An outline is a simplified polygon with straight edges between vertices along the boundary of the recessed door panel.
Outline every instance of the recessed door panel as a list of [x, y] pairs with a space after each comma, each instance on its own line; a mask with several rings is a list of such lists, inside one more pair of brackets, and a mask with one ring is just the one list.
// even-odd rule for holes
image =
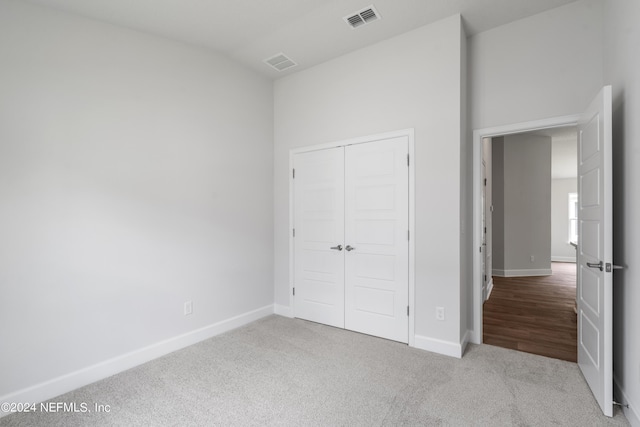
[[581, 255], [589, 259], [593, 260], [597, 263], [601, 255], [600, 234], [601, 236], [600, 229], [601, 225], [599, 221], [595, 220], [591, 220], [579, 219], [579, 234], [581, 243], [579, 251]]
[[372, 288], [361, 286], [355, 286], [355, 302], [354, 306], [356, 311], [364, 314], [365, 315], [386, 316], [393, 320], [394, 317], [394, 299], [395, 295], [392, 290], [384, 290], [377, 288]]
[[359, 158], [353, 160], [351, 167], [353, 167], [352, 175], [357, 178], [363, 178], [381, 176], [391, 176], [395, 174], [395, 160], [393, 156], [389, 157], [388, 151], [370, 151], [361, 154]]
[[600, 136], [600, 111], [595, 111], [593, 116], [589, 117], [581, 126], [581, 131], [583, 136], [580, 141], [580, 156], [579, 156], [581, 164], [586, 162], [600, 152], [600, 147], [601, 143]]
[[396, 187], [395, 185], [368, 185], [362, 184], [354, 188], [355, 198], [355, 210], [364, 212], [371, 211], [381, 211], [379, 210], [393, 211], [396, 207], [396, 201], [395, 197]]
[[584, 200], [579, 198], [579, 203], [582, 208], [597, 207], [600, 203], [600, 188], [599, 184], [600, 180], [600, 169], [593, 169], [580, 177], [584, 195]]
[[[390, 282], [389, 286], [391, 290], [394, 286], [398, 275], [396, 271], [397, 265], [397, 257], [392, 255], [387, 255], [355, 253], [351, 256], [354, 265], [353, 267], [355, 277], [362, 279], [367, 279]], [[378, 286], [384, 289], [384, 283], [379, 283]]]
[[342, 241], [343, 237], [337, 233], [341, 232], [341, 225], [337, 224], [335, 219], [313, 219], [307, 218], [302, 220], [299, 228], [304, 231], [300, 238], [304, 240], [305, 243], [310, 244], [330, 244], [336, 241]]
[[[313, 218], [316, 214], [322, 217], [326, 217], [327, 213], [331, 213], [335, 208], [335, 203], [337, 195], [335, 188], [317, 188], [313, 189], [308, 189], [304, 197], [303, 205], [302, 206], [307, 217]], [[312, 177], [307, 178], [311, 179]]]
[[580, 266], [581, 272], [580, 272], [582, 280], [579, 294], [581, 299], [584, 304], [584, 308], [588, 308], [595, 316], [600, 316], [600, 296], [598, 286], [600, 285], [600, 281], [597, 272], [592, 269], [585, 266]]
[[397, 223], [392, 220], [384, 220], [361, 220], [356, 223], [354, 232], [356, 241], [366, 244], [377, 245], [393, 245], [395, 241]]
[[599, 368], [600, 362], [599, 354], [600, 340], [598, 328], [583, 311], [580, 317], [579, 325], [581, 330], [580, 339], [580, 346], [582, 349], [584, 354], [588, 359], [589, 363], [595, 368]]

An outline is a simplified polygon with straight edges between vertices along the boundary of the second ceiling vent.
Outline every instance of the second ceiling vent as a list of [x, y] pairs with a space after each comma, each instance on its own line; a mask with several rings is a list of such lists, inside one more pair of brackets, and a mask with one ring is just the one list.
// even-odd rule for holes
[[381, 17], [373, 5], [371, 5], [359, 11], [344, 17], [343, 19], [354, 29], [361, 26], [374, 21], [381, 19]]

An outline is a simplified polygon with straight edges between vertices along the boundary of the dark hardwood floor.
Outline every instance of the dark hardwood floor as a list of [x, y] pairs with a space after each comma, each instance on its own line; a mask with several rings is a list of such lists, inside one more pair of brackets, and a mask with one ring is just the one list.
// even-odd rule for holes
[[572, 263], [553, 263], [552, 265], [552, 276], [507, 278], [494, 276], [494, 287], [489, 299], [485, 303], [483, 309], [483, 339], [484, 343], [564, 360], [577, 362], [577, 322], [574, 307], [576, 291], [576, 265]]

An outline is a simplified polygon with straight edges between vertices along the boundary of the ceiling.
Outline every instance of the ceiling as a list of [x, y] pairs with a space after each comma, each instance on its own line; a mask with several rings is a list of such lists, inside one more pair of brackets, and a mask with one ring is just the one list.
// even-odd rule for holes
[[[453, 15], [460, 13], [463, 17], [467, 34], [472, 35], [576, 0], [292, 0], [24, 0], [31, 3], [49, 7], [210, 49], [240, 62], [271, 78], [275, 78], [313, 66], [346, 53]], [[373, 4], [382, 18], [354, 30], [342, 18]], [[263, 60], [282, 51], [299, 64], [281, 73], [264, 64]]]

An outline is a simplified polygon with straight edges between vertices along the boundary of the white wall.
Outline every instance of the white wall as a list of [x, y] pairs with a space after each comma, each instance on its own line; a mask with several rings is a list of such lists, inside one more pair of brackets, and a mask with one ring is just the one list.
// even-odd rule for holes
[[613, 119], [613, 160], [614, 264], [624, 265], [627, 269], [614, 272], [614, 376], [616, 384], [616, 400], [630, 404], [631, 409], [624, 411], [633, 426], [640, 426], [640, 341], [639, 337], [640, 325], [640, 225], [640, 193], [637, 186], [640, 181], [640, 121], [640, 58], [637, 53], [640, 42], [640, 3], [636, 0], [605, 1], [605, 58], [604, 63], [605, 81], [613, 85], [614, 98]]
[[[0, 0], [0, 287], [0, 397], [19, 390], [159, 342], [269, 305], [273, 303], [272, 272], [272, 82], [216, 55], [178, 43], [17, 2]], [[193, 316], [183, 316], [183, 302], [193, 300]]]
[[[562, 7], [554, 9], [483, 32], [469, 38], [469, 122], [471, 130], [518, 123], [582, 112], [603, 85], [603, 59], [602, 0], [581, 0]], [[467, 149], [467, 168], [473, 168], [472, 149]], [[470, 207], [472, 198], [471, 185], [467, 184], [466, 196]], [[467, 244], [470, 250], [474, 250], [470, 232]], [[467, 218], [471, 218], [472, 213], [469, 208]], [[473, 313], [469, 313], [468, 319], [474, 319]], [[470, 132], [467, 141], [472, 144]]]
[[602, 0], [580, 0], [473, 36], [469, 39], [471, 124], [473, 129], [478, 129], [579, 113], [585, 108], [602, 86]]
[[574, 247], [569, 244], [569, 212], [568, 195], [571, 193], [577, 193], [577, 178], [567, 178], [565, 179], [553, 179], [551, 186], [551, 257], [552, 261], [568, 262], [575, 262], [576, 258], [576, 251]]
[[[275, 302], [284, 309], [289, 306], [290, 283], [288, 250], [289, 234], [289, 151], [294, 148], [407, 128], [415, 128], [416, 220], [416, 281], [415, 334], [459, 345], [460, 329], [460, 237], [461, 97], [461, 23], [459, 15], [450, 18], [390, 39], [276, 81], [274, 93], [275, 101]], [[445, 307], [447, 319], [442, 323], [435, 320], [435, 306]]]

